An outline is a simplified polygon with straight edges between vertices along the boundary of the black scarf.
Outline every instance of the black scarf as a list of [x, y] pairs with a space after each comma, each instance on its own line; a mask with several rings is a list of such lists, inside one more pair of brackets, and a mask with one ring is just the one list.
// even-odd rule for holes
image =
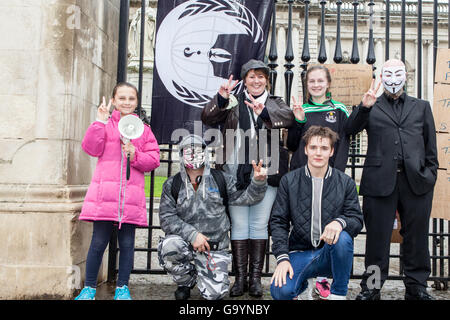
[[259, 152], [258, 138], [259, 128], [261, 130], [263, 123], [259, 116], [256, 120], [253, 117], [253, 111], [245, 104], [245, 100], [251, 102], [248, 98], [247, 100], [245, 93], [242, 93], [239, 98], [238, 102], [239, 112], [239, 128], [243, 130], [244, 133], [251, 128], [249, 127], [254, 125], [256, 133], [256, 138], [251, 141], [246, 135], [244, 143], [240, 148], [245, 148], [245, 160], [244, 164], [239, 164], [237, 172], [237, 189], [239, 190], [247, 188], [251, 181], [252, 166], [251, 161], [254, 160], [257, 162], [260, 160], [256, 159], [249, 159], [249, 146], [256, 143], [256, 147]]

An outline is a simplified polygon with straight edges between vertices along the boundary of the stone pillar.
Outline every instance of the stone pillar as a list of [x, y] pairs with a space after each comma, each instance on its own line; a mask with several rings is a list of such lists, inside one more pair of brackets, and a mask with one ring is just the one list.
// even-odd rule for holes
[[[383, 40], [380, 38], [375, 38], [375, 51], [376, 61], [374, 65], [376, 66], [375, 75], [378, 83], [380, 80], [381, 69], [384, 63], [384, 51]], [[378, 94], [384, 91], [383, 90], [383, 89], [381, 85]]]
[[433, 92], [434, 80], [434, 72], [433, 51], [433, 40], [429, 40], [425, 42], [428, 44], [427, 51], [427, 82], [427, 99], [430, 103], [432, 108], [433, 106], [433, 98], [434, 90]]
[[368, 51], [369, 42], [368, 38], [365, 38], [361, 39], [362, 44], [361, 61], [360, 63], [365, 64], [367, 64], [366, 59], [367, 59]]
[[[302, 68], [300, 67], [301, 61], [301, 54], [299, 49], [300, 39], [300, 25], [294, 24], [292, 31], [292, 37], [294, 57], [293, 63], [295, 67], [292, 69], [294, 73], [293, 82], [291, 92], [291, 96], [293, 96], [297, 99], [299, 95], [301, 84], [301, 72]], [[292, 106], [292, 101], [291, 104]]]
[[334, 47], [332, 47], [332, 42], [333, 44], [334, 37], [330, 36], [326, 36], [325, 39], [326, 39], [325, 44], [326, 44], [327, 60], [325, 63], [328, 64], [332, 64], [335, 62], [333, 61], [334, 55]]
[[[91, 224], [78, 222], [83, 199], [91, 178], [96, 160], [87, 156], [81, 149], [81, 141], [88, 126], [94, 119], [101, 96], [109, 96], [116, 81], [119, 5], [119, 1], [112, 0], [92, 1], [54, 0], [50, 1], [1, 1], [0, 6], [0, 19], [3, 37], [0, 46], [0, 78], [3, 84], [0, 89], [0, 108], [5, 111], [0, 114], [0, 275], [0, 299], [57, 298], [72, 298], [74, 289], [82, 285], [86, 257], [91, 235]], [[105, 272], [100, 272], [100, 278], [105, 278]]]
[[[154, 46], [155, 38], [156, 16], [156, 10], [148, 6], [148, 3], [146, 8], [145, 25], [144, 55], [143, 64], [142, 102], [142, 107], [146, 112], [147, 116], [151, 116], [151, 105], [154, 59]], [[131, 19], [128, 42], [128, 49], [129, 61], [128, 66], [127, 81], [133, 84], [138, 88], [139, 80], [140, 45], [141, 27], [141, 18], [142, 20], [141, 7], [135, 13]]]
[[277, 72], [277, 79], [275, 91], [275, 95], [282, 97], [286, 96], [285, 95], [285, 84], [284, 75], [285, 69], [284, 65], [286, 62], [284, 58], [286, 50], [286, 41], [287, 33], [286, 35], [287, 29], [281, 24], [277, 24], [277, 45], [278, 57], [277, 61], [278, 67], [276, 68]]

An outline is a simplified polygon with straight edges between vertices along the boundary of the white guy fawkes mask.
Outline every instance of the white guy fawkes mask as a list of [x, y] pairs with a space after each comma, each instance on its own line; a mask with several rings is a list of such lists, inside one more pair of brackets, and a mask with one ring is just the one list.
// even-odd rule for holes
[[404, 66], [395, 66], [391, 67], [387, 67], [383, 68], [382, 73], [382, 82], [385, 89], [389, 92], [393, 94], [397, 94], [401, 90], [405, 84], [406, 80], [406, 71]]
[[183, 150], [183, 159], [184, 165], [188, 168], [194, 169], [198, 169], [204, 166], [205, 160], [205, 153], [204, 149], [200, 146], [191, 146], [189, 147], [185, 147]]

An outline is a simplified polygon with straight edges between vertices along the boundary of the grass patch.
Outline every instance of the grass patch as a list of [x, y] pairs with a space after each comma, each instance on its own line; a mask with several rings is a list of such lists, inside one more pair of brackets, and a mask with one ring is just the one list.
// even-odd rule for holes
[[[161, 176], [154, 176], [154, 197], [160, 197], [162, 192], [162, 187], [164, 183], [167, 179], [167, 177]], [[150, 197], [151, 177], [152, 176], [145, 176], [145, 191], [146, 197]]]
[[[162, 187], [164, 183], [167, 179], [167, 177], [161, 176], [154, 176], [154, 197], [160, 197], [162, 192]], [[150, 184], [151, 176], [145, 176], [145, 191], [146, 197], [150, 197]], [[359, 194], [360, 185], [356, 185], [358, 196]]]

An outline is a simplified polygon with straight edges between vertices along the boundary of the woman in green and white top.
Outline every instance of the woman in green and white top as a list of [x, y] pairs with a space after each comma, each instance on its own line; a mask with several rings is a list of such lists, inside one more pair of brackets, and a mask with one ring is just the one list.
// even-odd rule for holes
[[[331, 83], [331, 76], [329, 70], [325, 67], [321, 65], [310, 67], [306, 73], [307, 95], [307, 103], [301, 105], [301, 101], [296, 102], [293, 96], [293, 111], [295, 118], [294, 124], [288, 130], [288, 134], [287, 145], [289, 150], [293, 152], [290, 164], [290, 171], [304, 166], [307, 162], [307, 158], [305, 154], [305, 144], [302, 138], [304, 134], [311, 126], [316, 125], [329, 128], [339, 135], [339, 140], [335, 143], [333, 156], [329, 160], [329, 165], [345, 173], [348, 156], [349, 142], [349, 137], [345, 135], [344, 129], [349, 113], [346, 106], [338, 101], [332, 100], [329, 90]], [[314, 289], [321, 299], [328, 299], [330, 292], [330, 285], [325, 277], [317, 277]]]
[[344, 172], [347, 164], [349, 144], [349, 137], [345, 135], [344, 129], [349, 113], [345, 105], [330, 98], [331, 96], [329, 90], [331, 83], [331, 76], [329, 70], [320, 64], [309, 68], [306, 73], [307, 95], [307, 103], [302, 105], [293, 98], [293, 111], [295, 118], [294, 124], [289, 128], [288, 133], [287, 145], [289, 150], [293, 152], [292, 158], [290, 164], [290, 170], [294, 170], [303, 166], [308, 162], [304, 150], [304, 143], [301, 138], [308, 128], [314, 125], [330, 128], [340, 136], [334, 147], [334, 153], [330, 160], [330, 165]]

